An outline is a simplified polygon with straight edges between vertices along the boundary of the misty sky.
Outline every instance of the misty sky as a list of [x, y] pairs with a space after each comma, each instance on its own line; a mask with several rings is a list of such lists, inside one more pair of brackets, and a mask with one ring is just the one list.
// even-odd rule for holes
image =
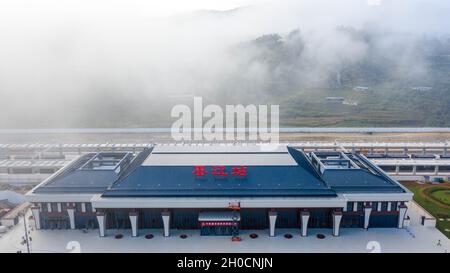
[[[191, 1], [175, 0], [156, 1], [130, 0], [0, 0], [0, 127], [81, 126], [97, 111], [107, 118], [109, 114], [104, 108], [121, 107], [122, 115], [139, 115], [149, 108], [158, 109], [164, 99], [185, 94], [204, 94], [228, 88], [238, 89], [242, 86], [252, 84], [251, 90], [266, 89], [267, 70], [263, 65], [254, 65], [242, 71], [243, 60], [230, 55], [230, 49], [265, 34], [278, 33], [284, 35], [299, 28], [306, 43], [307, 60], [317, 63], [313, 69], [316, 80], [321, 80], [325, 68], [333, 67], [343, 56], [355, 63], [366, 55], [366, 46], [338, 35], [333, 30], [338, 26], [349, 26], [358, 29], [375, 25], [378, 29], [395, 34], [377, 44], [381, 48], [408, 42], [424, 35], [440, 37], [447, 35], [450, 15], [450, 0], [331, 0], [305, 1], [283, 0], [195, 0]], [[245, 81], [235, 78], [236, 75], [246, 75]], [[406, 55], [403, 62], [410, 66]], [[236, 83], [231, 87], [227, 86], [230, 81]], [[178, 103], [169, 99], [166, 104]]]

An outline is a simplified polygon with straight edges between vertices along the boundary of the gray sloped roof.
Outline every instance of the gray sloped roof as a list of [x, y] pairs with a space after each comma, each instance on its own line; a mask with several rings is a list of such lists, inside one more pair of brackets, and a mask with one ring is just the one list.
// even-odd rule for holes
[[42, 185], [36, 188], [33, 192], [36, 193], [103, 193], [112, 183], [118, 179], [118, 174], [113, 170], [92, 170], [82, 169], [82, 166], [96, 155], [96, 153], [89, 153], [84, 155], [83, 155], [60, 171], [60, 172], [53, 176], [46, 182]]
[[89, 171], [83, 170], [76, 170], [68, 174], [57, 178], [49, 183], [34, 190], [35, 193], [66, 193], [102, 193], [116, 180], [118, 176], [114, 171], [104, 170]]
[[[360, 158], [366, 167], [349, 169], [326, 169], [322, 174], [318, 172], [304, 153], [289, 147], [273, 152], [239, 151], [233, 150], [229, 152], [237, 160], [231, 163], [248, 162], [256, 163], [246, 166], [247, 174], [243, 177], [230, 175], [233, 167], [241, 167], [230, 164], [224, 164], [225, 170], [228, 174], [225, 178], [211, 175], [211, 170], [214, 164], [203, 165], [209, 173], [204, 176], [198, 177], [192, 174], [196, 162], [190, 163], [184, 159], [181, 165], [154, 162], [150, 164], [144, 164], [153, 154], [153, 149], [146, 149], [121, 168], [121, 170], [85, 169], [81, 167], [96, 154], [89, 154], [82, 156], [44, 184], [35, 189], [33, 193], [102, 193], [106, 197], [144, 197], [163, 196], [167, 197], [224, 196], [230, 197], [275, 196], [283, 197], [294, 196], [334, 196], [338, 193], [347, 192], [375, 193], [396, 192], [404, 192], [402, 188], [369, 161], [364, 158]], [[226, 158], [228, 154], [225, 149], [219, 151], [209, 150], [203, 152], [211, 157], [211, 162], [219, 163], [221, 158]], [[273, 164], [261, 164], [259, 158], [257, 162], [250, 158], [255, 154], [262, 155], [275, 159]], [[170, 151], [170, 156], [176, 158], [179, 154], [175, 151]], [[189, 150], [184, 149], [182, 154], [189, 154]], [[196, 150], [192, 155], [203, 153]], [[206, 156], [201, 162], [208, 163]], [[236, 157], [236, 154], [241, 154], [242, 158]], [[155, 153], [162, 153], [165, 151], [159, 150]], [[283, 165], [278, 162], [290, 162]], [[290, 160], [280, 158], [284, 156]]]
[[338, 192], [403, 192], [404, 190], [396, 184], [395, 184], [381, 176], [370, 172], [366, 170], [362, 169], [353, 169], [335, 170], [331, 169], [325, 171], [322, 177], [330, 187]]
[[[216, 177], [210, 174], [213, 165], [206, 165], [205, 167], [209, 174], [198, 178], [192, 174], [194, 166], [181, 166], [167, 165], [161, 166], [141, 165], [128, 175], [119, 180], [102, 195], [106, 197], [118, 196], [129, 197], [137, 196], [141, 197], [148, 196], [336, 196], [335, 192], [329, 188], [315, 171], [301, 152], [293, 149], [285, 150], [286, 157], [293, 157], [297, 164], [293, 165], [263, 165], [247, 166], [247, 175], [243, 177], [228, 176], [224, 177]], [[226, 153], [208, 154], [213, 157], [217, 156], [226, 157]], [[230, 174], [232, 166], [225, 166], [225, 171]]]
[[[197, 177], [192, 174], [193, 166], [146, 166], [139, 168], [127, 177], [117, 183], [106, 191], [102, 196], [213, 196], [317, 196], [315, 195], [335, 196], [335, 193], [318, 179], [306, 172], [301, 168], [297, 166], [249, 166], [247, 170], [247, 176], [243, 178], [230, 176], [222, 178], [218, 178], [208, 174], [204, 177]], [[205, 166], [208, 171], [213, 166]]]

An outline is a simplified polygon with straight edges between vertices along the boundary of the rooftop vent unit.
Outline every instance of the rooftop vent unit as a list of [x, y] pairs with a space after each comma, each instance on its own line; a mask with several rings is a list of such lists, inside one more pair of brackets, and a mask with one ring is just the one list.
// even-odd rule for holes
[[328, 169], [358, 169], [360, 168], [353, 160], [348, 157], [345, 153], [336, 151], [322, 152], [317, 151], [315, 152], [311, 152], [309, 156], [314, 167], [321, 173]]
[[121, 153], [105, 152], [101, 152], [96, 154], [80, 167], [80, 170], [114, 170], [118, 175], [123, 168], [129, 164], [133, 156], [131, 153]]

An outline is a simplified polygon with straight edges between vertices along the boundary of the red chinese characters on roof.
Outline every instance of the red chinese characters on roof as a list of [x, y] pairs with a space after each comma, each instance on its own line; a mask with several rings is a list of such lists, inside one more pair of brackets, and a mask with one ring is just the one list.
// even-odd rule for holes
[[241, 166], [239, 167], [234, 167], [233, 166], [231, 175], [239, 176], [244, 177], [247, 175], [247, 167]]
[[[245, 177], [247, 174], [247, 167], [243, 166], [237, 166], [231, 167], [231, 172], [228, 172], [225, 166], [212, 166], [211, 169], [211, 174], [214, 176], [223, 177], [230, 176], [234, 176]], [[205, 176], [210, 172], [208, 172], [206, 167], [204, 166], [194, 166], [194, 169], [192, 173], [194, 176], [201, 177]]]
[[194, 176], [205, 176], [208, 172], [206, 171], [206, 167], [204, 166], [194, 166], [194, 171], [192, 172]]
[[226, 176], [229, 174], [225, 171], [225, 167], [223, 166], [213, 166], [212, 169], [212, 175], [215, 176]]

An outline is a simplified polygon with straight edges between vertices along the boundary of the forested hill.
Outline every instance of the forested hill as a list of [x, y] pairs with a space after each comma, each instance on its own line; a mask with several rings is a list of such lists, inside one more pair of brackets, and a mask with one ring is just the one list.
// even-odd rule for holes
[[[357, 29], [346, 27], [338, 27], [327, 34], [303, 33], [299, 29], [286, 34], [266, 34], [232, 48], [232, 55], [239, 64], [240, 69], [229, 75], [229, 79], [221, 91], [223, 95], [222, 99], [234, 103], [245, 101], [249, 103], [260, 101], [280, 104], [282, 115], [281, 123], [287, 126], [450, 126], [450, 38], [427, 36], [402, 35], [382, 31], [376, 28]], [[342, 97], [343, 101], [329, 101], [326, 97]]]

